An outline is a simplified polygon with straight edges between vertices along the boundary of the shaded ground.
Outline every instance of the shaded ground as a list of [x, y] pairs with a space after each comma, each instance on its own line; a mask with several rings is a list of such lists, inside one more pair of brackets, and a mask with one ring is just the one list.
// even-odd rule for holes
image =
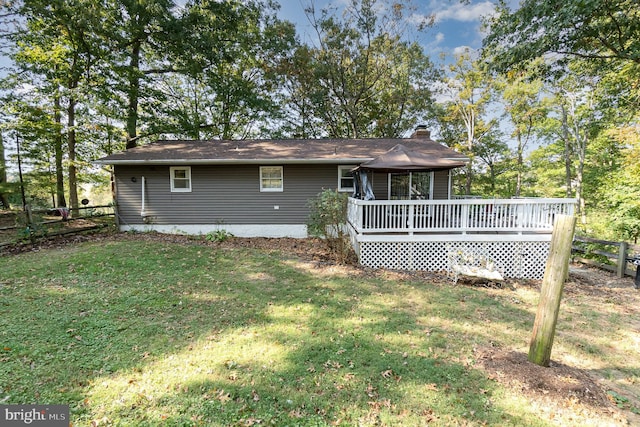
[[[640, 425], [640, 384], [630, 384], [628, 389], [616, 389], [615, 382], [598, 374], [598, 369], [584, 366], [580, 368], [552, 361], [550, 367], [544, 368], [528, 362], [526, 354], [509, 349], [493, 348], [481, 348], [476, 351], [476, 364], [486, 372], [489, 378], [524, 395], [528, 400], [551, 420], [559, 424], [566, 420], [598, 418], [611, 419], [611, 425]], [[209, 241], [201, 237], [153, 234], [99, 232], [87, 235], [61, 236], [34, 244], [17, 244], [0, 249], [0, 254], [5, 255], [27, 251], [37, 251], [48, 248], [63, 248], [68, 245], [87, 240], [136, 239], [160, 240], [186, 244], [194, 244], [222, 248], [246, 248], [276, 251], [308, 261], [317, 269], [346, 269], [351, 274], [362, 276], [374, 276], [378, 274], [394, 274], [401, 278], [420, 278], [435, 283], [451, 282], [445, 274], [420, 272], [383, 272], [351, 265], [337, 266], [333, 263], [322, 242], [316, 239], [231, 238], [221, 242]], [[633, 279], [628, 277], [620, 279], [608, 272], [581, 265], [571, 265], [569, 280], [565, 285], [565, 297], [578, 296], [592, 298], [594, 307], [604, 301], [615, 304], [621, 315], [637, 323], [633, 329], [640, 335], [640, 290], [635, 291]], [[509, 280], [501, 285], [473, 282], [465, 285], [513, 288], [518, 287], [540, 288], [540, 281]], [[605, 390], [619, 390], [620, 394], [613, 392]]]
[[[54, 244], [58, 241], [64, 242], [68, 240], [61, 236], [61, 234], [79, 232], [91, 231], [90, 229], [94, 227], [105, 227], [112, 226], [113, 222], [113, 218], [96, 216], [95, 217], [77, 218], [71, 220], [65, 221], [58, 215], [37, 215], [38, 221], [44, 221], [44, 223], [37, 225], [32, 231], [34, 236], [38, 239], [45, 238], [36, 244], [36, 247], [46, 246], [48, 241]], [[29, 250], [32, 246], [29, 240], [29, 234], [26, 230], [26, 224], [24, 218], [21, 214], [14, 211], [0, 211], [0, 254], [7, 251], [14, 252], [24, 250]]]

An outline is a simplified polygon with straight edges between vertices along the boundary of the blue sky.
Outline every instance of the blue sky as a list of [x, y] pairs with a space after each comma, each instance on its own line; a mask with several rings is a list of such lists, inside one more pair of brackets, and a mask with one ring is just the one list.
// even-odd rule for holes
[[[431, 56], [434, 62], [438, 62], [441, 52], [450, 55], [468, 48], [476, 49], [480, 47], [482, 42], [481, 25], [481, 17], [493, 13], [495, 1], [483, 0], [472, 0], [467, 4], [463, 4], [458, 0], [412, 0], [416, 9], [410, 20], [416, 22], [426, 16], [435, 15], [435, 25], [417, 36], [418, 40], [425, 48], [425, 52]], [[313, 37], [313, 31], [303, 10], [312, 0], [279, 0], [281, 7], [279, 16], [296, 24], [297, 30], [302, 40], [307, 41]], [[349, 2], [349, 0], [314, 0], [317, 11], [327, 5], [339, 6]]]
[[[480, 27], [480, 18], [485, 15], [490, 14], [494, 9], [495, 0], [472, 0], [465, 4], [458, 0], [413, 0], [413, 4], [416, 8], [411, 20], [418, 22], [422, 17], [435, 14], [435, 25], [422, 33], [417, 34], [417, 38], [435, 63], [439, 62], [439, 55], [444, 52], [449, 55], [467, 48], [477, 49], [481, 46], [482, 38]], [[303, 41], [309, 41], [313, 34], [313, 30], [304, 12], [305, 7], [314, 1], [317, 10], [329, 4], [336, 6], [344, 5], [350, 0], [277, 0], [281, 7], [279, 16], [294, 23], [300, 36]], [[0, 55], [0, 67], [9, 65], [8, 60]], [[518, 0], [511, 0], [512, 4]]]

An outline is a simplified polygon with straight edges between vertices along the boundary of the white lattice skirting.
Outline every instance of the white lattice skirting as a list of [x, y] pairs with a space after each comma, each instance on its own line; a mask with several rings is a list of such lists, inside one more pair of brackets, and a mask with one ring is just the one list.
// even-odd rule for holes
[[495, 237], [490, 241], [479, 241], [476, 235], [474, 241], [432, 241], [401, 241], [397, 242], [381, 241], [366, 241], [354, 242], [362, 265], [374, 268], [384, 268], [401, 270], [450, 271], [450, 254], [459, 251], [475, 254], [493, 260], [503, 273], [504, 277], [513, 278], [542, 279], [549, 251], [550, 243], [548, 239], [519, 241], [496, 241]]

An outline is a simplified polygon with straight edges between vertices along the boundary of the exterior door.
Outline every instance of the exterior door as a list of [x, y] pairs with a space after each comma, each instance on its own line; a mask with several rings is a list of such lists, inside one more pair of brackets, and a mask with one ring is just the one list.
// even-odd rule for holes
[[407, 173], [389, 173], [389, 200], [427, 200], [431, 199], [432, 189], [432, 172], [411, 172]]

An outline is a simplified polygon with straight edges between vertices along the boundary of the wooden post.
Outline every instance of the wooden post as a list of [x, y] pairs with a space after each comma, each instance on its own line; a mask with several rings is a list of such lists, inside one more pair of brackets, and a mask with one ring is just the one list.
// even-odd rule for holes
[[627, 242], [620, 242], [619, 252], [617, 262], [617, 276], [624, 279], [626, 270], [627, 262], [627, 254], [628, 246]]
[[549, 255], [546, 265], [538, 308], [534, 324], [528, 359], [531, 362], [541, 366], [549, 366], [550, 358], [563, 288], [565, 279], [567, 275], [576, 220], [575, 216], [556, 215]]
[[26, 216], [27, 225], [30, 229], [33, 227], [34, 223], [32, 211], [31, 207], [27, 204], [25, 204], [24, 209]]

